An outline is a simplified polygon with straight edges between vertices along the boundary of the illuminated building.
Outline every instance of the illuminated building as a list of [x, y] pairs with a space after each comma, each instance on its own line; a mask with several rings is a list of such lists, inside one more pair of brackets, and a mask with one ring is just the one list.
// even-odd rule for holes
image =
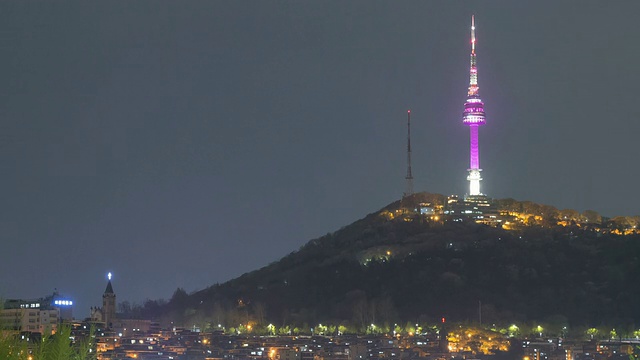
[[452, 195], [447, 198], [443, 213], [449, 220], [456, 221], [463, 221], [466, 219], [472, 219], [478, 223], [483, 223], [488, 225], [499, 226], [502, 222], [502, 218], [499, 213], [496, 203], [490, 198], [484, 195], [468, 196], [461, 200], [457, 195]]
[[0, 322], [3, 329], [25, 332], [39, 333], [45, 335], [50, 335], [56, 332], [59, 321], [59, 313], [58, 309], [48, 308], [37, 308], [33, 309], [29, 308], [14, 308], [12, 309], [4, 309], [0, 311]]
[[475, 31], [475, 21], [472, 15], [471, 36], [470, 76], [467, 99], [464, 106], [463, 119], [463, 124], [470, 126], [470, 161], [467, 180], [469, 181], [469, 196], [475, 196], [482, 195], [480, 189], [481, 173], [479, 158], [479, 148], [478, 131], [480, 126], [486, 124], [484, 105], [479, 96], [479, 91], [477, 75], [475, 46], [476, 42]]
[[71, 320], [73, 301], [63, 297], [62, 298], [56, 290], [53, 295], [37, 299], [10, 299], [5, 301], [2, 310], [0, 310], [0, 325], [6, 329], [24, 332], [29, 332], [45, 334], [51, 334], [56, 332], [58, 324], [62, 320]]

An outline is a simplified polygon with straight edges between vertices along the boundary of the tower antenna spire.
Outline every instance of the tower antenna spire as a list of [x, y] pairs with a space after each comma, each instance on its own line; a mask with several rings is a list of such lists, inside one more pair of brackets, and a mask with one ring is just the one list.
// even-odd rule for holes
[[475, 53], [475, 44], [476, 40], [475, 33], [475, 18], [473, 14], [472, 16], [471, 33], [471, 37], [472, 53]]
[[407, 112], [407, 131], [408, 129], [407, 136], [407, 173], [405, 178], [406, 180], [406, 190], [403, 197], [405, 197], [413, 195], [413, 180], [411, 164], [411, 128], [410, 126], [411, 112], [410, 108]]

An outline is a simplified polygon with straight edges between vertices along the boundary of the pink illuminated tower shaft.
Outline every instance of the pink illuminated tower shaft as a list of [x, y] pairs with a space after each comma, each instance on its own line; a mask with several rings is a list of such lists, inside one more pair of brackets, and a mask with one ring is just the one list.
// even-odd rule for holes
[[470, 129], [470, 169], [479, 169], [479, 153], [478, 126], [471, 126]]
[[472, 15], [471, 36], [470, 80], [468, 94], [463, 115], [463, 123], [470, 126], [470, 161], [467, 179], [470, 183], [469, 196], [482, 195], [480, 188], [480, 182], [482, 179], [480, 175], [479, 151], [478, 128], [486, 123], [484, 105], [479, 96], [478, 90], [479, 90], [477, 78], [476, 58], [475, 49], [476, 42], [475, 31], [475, 20]]

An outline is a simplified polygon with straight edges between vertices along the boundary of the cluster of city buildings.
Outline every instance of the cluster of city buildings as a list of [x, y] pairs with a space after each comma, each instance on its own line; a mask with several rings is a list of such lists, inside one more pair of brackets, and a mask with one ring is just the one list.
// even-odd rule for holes
[[467, 347], [456, 349], [438, 334], [425, 334], [409, 336], [376, 335], [364, 336], [249, 336], [228, 335], [221, 332], [200, 332], [181, 328], [161, 329], [152, 327], [146, 332], [140, 331], [121, 336], [116, 335], [102, 336], [98, 335], [97, 352], [99, 360], [131, 359], [178, 360], [341, 360], [390, 359], [450, 360], [495, 359], [511, 356], [515, 360], [594, 360], [627, 359], [637, 344], [638, 340], [612, 341], [565, 341], [555, 338], [551, 339], [513, 340], [511, 345], [522, 349], [489, 349], [485, 352]]
[[91, 339], [98, 360], [134, 359], [147, 360], [325, 360], [403, 359], [445, 360], [462, 359], [496, 359], [509, 353], [515, 359], [530, 360], [587, 360], [626, 359], [640, 343], [638, 339], [566, 341], [560, 338], [540, 338], [520, 340], [495, 332], [495, 338], [478, 336], [461, 330], [448, 331], [443, 324], [438, 331], [419, 334], [381, 334], [361, 336], [351, 335], [279, 336], [254, 336], [250, 334], [226, 333], [222, 327], [219, 331], [204, 332], [197, 328], [187, 329], [173, 326], [163, 327], [157, 322], [141, 319], [121, 319], [116, 312], [116, 297], [110, 275], [103, 296], [103, 307], [92, 307], [90, 317], [80, 321], [74, 319], [72, 315], [73, 301], [61, 295], [56, 291], [53, 295], [33, 300], [22, 300], [14, 299], [5, 301], [0, 317], [4, 333], [12, 333], [25, 339], [39, 339], [42, 335], [55, 334], [61, 324], [71, 328], [71, 341]]
[[72, 311], [73, 301], [61, 296], [56, 289], [53, 294], [39, 299], [14, 299], [6, 300], [0, 314], [0, 324], [4, 329], [17, 331], [25, 333], [51, 334], [56, 332], [58, 325], [61, 321], [67, 321], [72, 319]]
[[103, 300], [102, 307], [90, 307], [90, 317], [78, 322], [73, 316], [74, 302], [67, 297], [60, 295], [56, 289], [52, 295], [36, 299], [11, 299], [5, 300], [3, 306], [0, 310], [0, 329], [18, 334], [54, 335], [62, 323], [69, 326], [75, 330], [92, 328], [101, 333], [112, 332], [124, 336], [136, 331], [145, 332], [152, 328], [151, 320], [129, 319], [124, 319], [116, 316], [116, 296], [111, 281], [111, 273], [109, 273], [106, 288], [102, 296]]
[[523, 353], [522, 360], [600, 360], [621, 359], [628, 360], [630, 355], [633, 355], [636, 348], [640, 341], [636, 339], [596, 341], [562, 341], [562, 339], [536, 339], [522, 341]]

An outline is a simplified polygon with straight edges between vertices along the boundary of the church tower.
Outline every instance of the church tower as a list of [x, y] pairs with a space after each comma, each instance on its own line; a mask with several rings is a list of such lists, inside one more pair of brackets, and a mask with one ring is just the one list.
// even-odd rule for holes
[[116, 296], [114, 292], [112, 287], [111, 280], [112, 275], [110, 272], [108, 275], [108, 282], [107, 286], [103, 295], [103, 305], [102, 309], [103, 313], [103, 320], [107, 328], [111, 328], [115, 319], [116, 311]]

